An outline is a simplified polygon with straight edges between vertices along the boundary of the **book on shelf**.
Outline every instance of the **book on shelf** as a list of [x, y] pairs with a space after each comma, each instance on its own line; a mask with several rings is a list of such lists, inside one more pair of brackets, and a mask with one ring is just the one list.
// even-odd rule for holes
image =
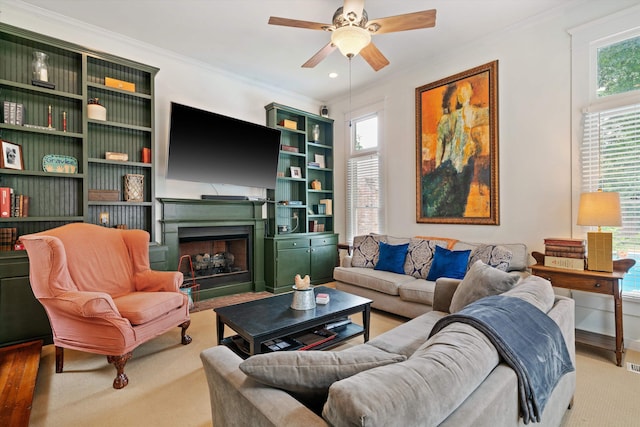
[[569, 253], [584, 253], [587, 247], [583, 246], [571, 246], [551, 245], [547, 244], [544, 248], [548, 251], [566, 252]]
[[580, 259], [576, 258], [570, 258], [549, 256], [545, 255], [544, 265], [548, 267], [553, 267], [566, 269], [577, 270], [585, 270], [585, 262], [584, 258]]
[[553, 251], [545, 250], [545, 256], [560, 257], [568, 258], [583, 259], [587, 256], [585, 252], [571, 252]]
[[13, 250], [14, 245], [17, 239], [17, 228], [13, 227], [5, 227], [0, 229], [0, 251], [9, 251]]
[[7, 218], [13, 216], [11, 209], [12, 205], [11, 200], [12, 202], [12, 197], [13, 189], [6, 187], [0, 187], [0, 217]]
[[9, 187], [0, 187], [0, 217], [4, 218], [15, 217], [26, 217], [28, 216], [30, 201], [30, 197], [25, 195], [15, 193], [13, 189]]
[[586, 241], [583, 239], [559, 238], [545, 238], [544, 241], [545, 245], [560, 246], [578, 247], [586, 245]]

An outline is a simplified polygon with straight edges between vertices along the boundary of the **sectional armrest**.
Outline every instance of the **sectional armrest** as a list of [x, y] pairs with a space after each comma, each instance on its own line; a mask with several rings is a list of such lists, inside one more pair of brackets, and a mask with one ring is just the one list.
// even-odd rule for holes
[[449, 309], [453, 295], [461, 281], [460, 279], [455, 279], [442, 277], [436, 280], [435, 284], [433, 304], [433, 310], [449, 313]]

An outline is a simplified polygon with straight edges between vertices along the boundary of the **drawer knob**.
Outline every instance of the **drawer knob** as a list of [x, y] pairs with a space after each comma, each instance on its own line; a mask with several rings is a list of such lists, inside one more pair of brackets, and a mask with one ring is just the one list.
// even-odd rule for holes
[[599, 288], [601, 287], [601, 284], [599, 283], [595, 283], [594, 287]]
[[294, 241], [293, 246], [297, 246], [297, 242], [296, 244]]

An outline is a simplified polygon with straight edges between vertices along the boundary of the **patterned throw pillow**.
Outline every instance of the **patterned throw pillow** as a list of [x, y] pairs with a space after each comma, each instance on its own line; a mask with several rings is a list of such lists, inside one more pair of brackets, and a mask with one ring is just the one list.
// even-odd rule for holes
[[474, 249], [471, 254], [468, 265], [468, 270], [477, 261], [479, 260], [488, 265], [502, 271], [508, 271], [509, 266], [512, 258], [512, 252], [504, 246], [496, 245], [491, 245], [481, 244]]
[[428, 275], [433, 259], [436, 246], [447, 248], [447, 242], [440, 240], [428, 240], [417, 238], [412, 238], [410, 241], [405, 260], [404, 269], [405, 274], [421, 279], [425, 279]]
[[379, 235], [369, 234], [371, 235], [356, 236], [354, 237], [353, 248], [353, 254], [351, 262], [352, 267], [374, 268], [378, 261], [379, 255], [379, 242], [386, 242], [386, 235]]

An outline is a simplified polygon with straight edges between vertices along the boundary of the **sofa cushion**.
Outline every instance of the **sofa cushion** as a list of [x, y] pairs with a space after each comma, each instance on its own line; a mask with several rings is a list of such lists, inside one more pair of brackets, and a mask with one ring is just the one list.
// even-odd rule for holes
[[467, 270], [467, 266], [471, 250], [455, 251], [449, 250], [443, 247], [437, 246], [436, 249], [431, 267], [427, 276], [427, 280], [434, 281], [441, 277], [460, 279], [464, 277]]
[[348, 268], [344, 267], [336, 267], [334, 270], [334, 279], [341, 282], [365, 288], [391, 295], [399, 295], [399, 286], [416, 280], [414, 277], [385, 271], [374, 270], [373, 268], [352, 267]]
[[545, 313], [549, 312], [553, 305], [555, 300], [555, 294], [551, 283], [547, 280], [535, 275], [531, 275], [519, 281], [514, 287], [503, 294], [505, 296], [517, 297], [530, 303]]
[[350, 266], [355, 267], [374, 268], [378, 261], [379, 255], [379, 242], [382, 241], [386, 242], [386, 236], [382, 235], [371, 234], [369, 235], [355, 236], [353, 243], [353, 253]]
[[479, 260], [490, 266], [507, 272], [512, 258], [512, 252], [504, 246], [498, 245], [493, 245], [481, 244], [472, 250], [468, 265], [469, 269], [475, 262]]
[[389, 353], [370, 346], [361, 346], [351, 351], [288, 351], [255, 355], [240, 363], [239, 368], [248, 376], [259, 382], [267, 385], [296, 393], [311, 394], [317, 394], [326, 393], [332, 383], [372, 368], [406, 360], [405, 356]]
[[399, 287], [399, 295], [402, 300], [420, 303], [432, 306], [434, 298], [435, 282], [423, 280], [424, 279], [417, 279], [417, 280], [406, 283]]
[[404, 267], [407, 250], [409, 243], [398, 245], [391, 245], [384, 242], [379, 242], [379, 258], [374, 268], [376, 270], [388, 271], [400, 274], [404, 274]]
[[[494, 245], [505, 247], [507, 249], [512, 252], [512, 257], [507, 271], [525, 271], [528, 267], [530, 263], [529, 258], [529, 254], [526, 245], [521, 243], [494, 243]], [[453, 249], [456, 250], [474, 249], [483, 244], [480, 243], [459, 241], [454, 245]]]
[[404, 267], [404, 273], [419, 279], [426, 279], [430, 270], [436, 246], [447, 247], [447, 242], [443, 240], [430, 240], [419, 238], [411, 238], [410, 240]]
[[501, 294], [511, 289], [518, 281], [521, 277], [516, 273], [507, 273], [485, 264], [478, 259], [472, 266], [462, 281], [458, 286], [452, 298], [449, 312], [454, 313], [460, 310], [470, 303], [487, 296]]
[[118, 297], [112, 299], [121, 316], [127, 319], [133, 325], [141, 325], [156, 319], [171, 311], [178, 309], [184, 304], [184, 298], [182, 293], [176, 292], [131, 292], [131, 293]]
[[390, 353], [399, 354], [409, 357], [420, 347], [426, 342], [433, 327], [438, 320], [446, 315], [445, 313], [432, 311], [421, 315], [397, 326], [391, 330], [377, 336], [368, 341], [366, 344]]
[[428, 344], [407, 360], [365, 371], [333, 384], [329, 389], [328, 399], [323, 411], [323, 416], [331, 426], [434, 426], [443, 422], [485, 379], [499, 362], [498, 353], [485, 336], [468, 325], [454, 323], [430, 339]]

